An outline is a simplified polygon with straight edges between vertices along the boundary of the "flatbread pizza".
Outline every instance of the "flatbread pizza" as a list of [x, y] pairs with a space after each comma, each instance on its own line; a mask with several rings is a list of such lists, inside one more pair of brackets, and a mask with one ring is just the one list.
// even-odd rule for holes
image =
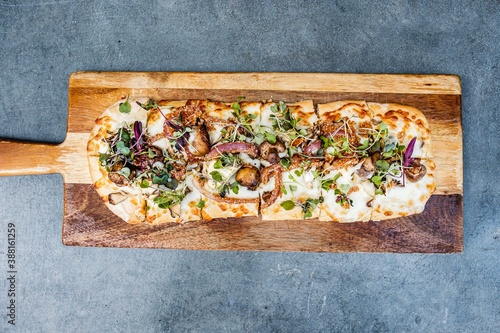
[[321, 221], [350, 222], [388, 219], [420, 213], [425, 209], [425, 204], [435, 190], [434, 176], [435, 172], [429, 126], [422, 112], [413, 107], [390, 103], [384, 104], [356, 100], [336, 101], [315, 105], [312, 100], [290, 102], [278, 101], [247, 101], [243, 98], [230, 102], [199, 100], [174, 101], [127, 97], [110, 106], [96, 121], [87, 145], [89, 168], [94, 187], [107, 207], [116, 215], [128, 223], [162, 224], [221, 218], [237, 218], [260, 215], [263, 220], [285, 220], [317, 218]]

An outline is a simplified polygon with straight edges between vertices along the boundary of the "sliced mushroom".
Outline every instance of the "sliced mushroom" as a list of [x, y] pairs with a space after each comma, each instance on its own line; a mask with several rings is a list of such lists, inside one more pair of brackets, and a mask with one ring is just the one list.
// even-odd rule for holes
[[408, 168], [405, 168], [405, 174], [408, 180], [412, 182], [416, 182], [423, 178], [425, 176], [426, 172], [427, 171], [425, 166], [421, 164], [421, 159], [417, 158], [415, 158]]
[[286, 148], [283, 142], [279, 141], [276, 141], [276, 143], [272, 144], [267, 141], [264, 141], [259, 147], [260, 156], [272, 164], [276, 164], [280, 162], [280, 158], [279, 153], [285, 152]]
[[120, 174], [116, 172], [113, 172], [109, 173], [109, 179], [118, 186], [127, 186], [129, 183], [129, 179], [123, 175]]
[[243, 186], [245, 186], [250, 190], [255, 190], [258, 186], [260, 182], [260, 173], [259, 169], [252, 165], [243, 165], [237, 172], [235, 178], [238, 183]]
[[121, 192], [113, 192], [115, 193], [110, 193], [108, 196], [108, 200], [110, 204], [115, 205], [119, 204], [127, 199], [128, 197], [125, 193]]
[[366, 179], [371, 178], [375, 170], [375, 167], [371, 158], [367, 157], [363, 159], [363, 162], [360, 168], [358, 169], [357, 174], [360, 178], [361, 179]]

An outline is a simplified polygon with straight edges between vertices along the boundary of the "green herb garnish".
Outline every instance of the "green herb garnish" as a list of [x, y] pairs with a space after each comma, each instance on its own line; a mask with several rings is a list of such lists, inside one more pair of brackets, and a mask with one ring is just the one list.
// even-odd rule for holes
[[157, 204], [159, 208], [166, 209], [168, 209], [176, 205], [181, 203], [181, 202], [185, 196], [184, 192], [180, 191], [162, 191], [159, 196], [153, 199], [153, 202]]
[[295, 207], [295, 203], [291, 200], [286, 200], [288, 201], [285, 201], [280, 204], [284, 209], [288, 211], [294, 208]]
[[223, 178], [221, 174], [217, 171], [212, 171], [210, 174], [213, 180], [218, 182], [222, 182], [223, 180]]
[[124, 113], [129, 113], [131, 110], [131, 106], [129, 102], [129, 97], [128, 95], [125, 101], [125, 102], [120, 103], [119, 106], [119, 112]]

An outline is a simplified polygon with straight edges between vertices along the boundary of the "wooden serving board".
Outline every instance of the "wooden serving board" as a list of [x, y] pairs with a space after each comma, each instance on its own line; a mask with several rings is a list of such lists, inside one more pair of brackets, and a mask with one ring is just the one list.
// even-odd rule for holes
[[[0, 175], [16, 175], [50, 173], [62, 173], [64, 177], [64, 218], [61, 239], [65, 245], [82, 246], [231, 250], [352, 252], [455, 253], [463, 250], [463, 217], [461, 95], [460, 78], [450, 75], [408, 75], [289, 73], [250, 73], [78, 72], [71, 75], [69, 82], [69, 108], [67, 139], [59, 145], [0, 141]], [[208, 99], [232, 102], [242, 95], [248, 100], [281, 100], [289, 102], [311, 99], [316, 103], [347, 99], [358, 99], [377, 102], [395, 102], [417, 107], [425, 114], [430, 124], [436, 165], [436, 192], [430, 199], [423, 214], [379, 222], [360, 222], [345, 224], [312, 220], [290, 221], [263, 221], [258, 218], [225, 219], [153, 226], [145, 224], [129, 225], [119, 219], [108, 210], [92, 187], [86, 159], [86, 144], [95, 119], [109, 106], [125, 95], [149, 96], [155, 99]]]

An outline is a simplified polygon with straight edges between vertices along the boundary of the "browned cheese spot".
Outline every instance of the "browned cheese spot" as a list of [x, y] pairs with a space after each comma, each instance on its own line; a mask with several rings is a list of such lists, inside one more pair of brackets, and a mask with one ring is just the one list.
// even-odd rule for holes
[[303, 126], [308, 126], [312, 125], [308, 120], [308, 116], [310, 115], [304, 112], [303, 113], [303, 108], [298, 106], [294, 108], [291, 108], [291, 112], [292, 112], [294, 117], [298, 120], [300, 117], [300, 125]]
[[371, 122], [369, 121], [364, 121], [366, 122], [359, 123], [359, 127], [358, 131], [360, 135], [368, 135], [372, 127], [371, 126]]
[[351, 194], [351, 193], [359, 191], [359, 187], [357, 185], [355, 186], [350, 187], [347, 193], [347, 195]]
[[224, 211], [228, 210], [228, 205], [224, 203], [218, 203], [218, 205], [222, 212], [223, 211]]
[[160, 119], [161, 116], [159, 111], [151, 113], [150, 117], [149, 118], [150, 122], [155, 122]]
[[102, 117], [98, 117], [100, 118], [96, 119], [95, 123], [101, 125], [105, 124], [109, 124], [110, 123], [112, 119], [108, 116], [104, 116]]
[[[211, 221], [213, 218], [204, 211], [206, 210], [202, 210], [201, 213], [201, 217], [202, 219], [207, 221]], [[198, 215], [196, 214], [195, 214], [193, 209], [191, 209], [191, 213], [194, 215]]]
[[235, 207], [232, 210], [233, 214], [234, 212], [236, 217], [241, 217], [246, 215], [250, 212], [247, 208], [246, 206], [242, 205], [241, 206]]
[[103, 178], [99, 180], [94, 183], [94, 187], [96, 190], [102, 188], [104, 185], [105, 187], [105, 182], [106, 182], [104, 178]]
[[414, 123], [420, 127], [424, 127], [425, 124], [424, 123], [422, 120], [423, 119], [419, 119], [414, 122]]
[[156, 220], [157, 216], [155, 215], [150, 215], [149, 217], [148, 215], [146, 221], [151, 224], [153, 224]]

